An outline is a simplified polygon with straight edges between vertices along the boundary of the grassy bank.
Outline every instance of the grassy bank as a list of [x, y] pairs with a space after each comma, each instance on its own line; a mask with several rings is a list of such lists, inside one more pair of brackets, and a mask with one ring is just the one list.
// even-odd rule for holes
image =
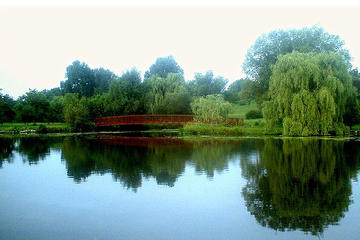
[[264, 125], [264, 124], [254, 121], [246, 123], [245, 120], [245, 126], [240, 126], [230, 127], [221, 125], [199, 124], [191, 124], [185, 125], [181, 132], [183, 136], [205, 135], [212, 136], [251, 136], [272, 135], [278, 135], [282, 133], [282, 129], [274, 129], [271, 131], [266, 131]]
[[0, 132], [18, 132], [27, 131], [31, 132], [31, 131], [48, 133], [52, 133], [67, 132], [69, 131], [65, 123], [42, 123], [36, 122], [38, 123], [1, 123], [0, 126]]

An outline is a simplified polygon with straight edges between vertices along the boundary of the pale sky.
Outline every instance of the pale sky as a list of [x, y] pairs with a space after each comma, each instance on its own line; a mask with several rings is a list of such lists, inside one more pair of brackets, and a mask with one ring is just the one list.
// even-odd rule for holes
[[25, 93], [30, 88], [40, 90], [58, 87], [61, 81], [65, 79], [65, 68], [75, 60], [85, 62], [92, 68], [103, 67], [109, 69], [119, 75], [131, 67], [136, 67], [143, 74], [157, 58], [172, 55], [184, 70], [186, 80], [191, 80], [196, 72], [204, 72], [211, 70], [217, 75], [223, 76], [231, 81], [244, 77], [242, 66], [247, 50], [262, 33], [267, 33], [273, 30], [309, 27], [317, 24], [330, 33], [339, 35], [344, 41], [352, 56], [354, 67], [360, 67], [360, 36], [359, 32], [360, 14], [360, 6], [352, 1], [316, 1], [302, 1], [305, 5], [283, 5], [282, 1], [273, 1], [273, 6], [263, 6], [264, 1], [258, 0], [251, 5], [247, 3], [242, 5], [230, 0], [224, 2], [210, 1], [210, 5], [200, 0], [186, 1], [184, 5], [174, 4], [162, 5], [164, 1], [154, 1], [152, 5], [144, 5], [144, 0], [138, 0], [121, 4], [108, 0], [101, 3], [94, 1], [85, 5], [83, 0], [64, 1], [46, 5], [44, 1], [33, 1], [31, 6], [25, 6], [26, 1], [15, 0], [11, 1], [0, 1], [0, 87], [3, 93], [16, 97]]

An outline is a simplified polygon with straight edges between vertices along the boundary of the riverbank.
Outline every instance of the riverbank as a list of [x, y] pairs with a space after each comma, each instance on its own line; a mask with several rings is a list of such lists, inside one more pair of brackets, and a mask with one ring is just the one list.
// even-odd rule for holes
[[35, 123], [1, 123], [0, 126], [0, 133], [12, 134], [16, 134], [43, 133], [66, 133], [70, 132], [68, 128], [65, 123], [58, 122], [44, 123], [37, 122]]
[[[65, 123], [6, 123], [0, 124], [0, 135], [29, 135], [33, 136], [46, 134], [56, 136], [86, 135], [91, 134], [115, 134], [138, 133], [153, 133], [166, 135], [170, 132], [174, 133], [174, 131], [178, 133], [177, 135], [181, 137], [195, 137], [199, 136], [220, 137], [263, 136], [277, 136], [282, 135], [282, 128], [273, 129], [269, 131], [265, 129], [265, 124], [263, 119], [254, 119], [252, 120], [245, 120], [245, 124], [242, 126], [229, 126], [205, 124], [190, 124], [183, 126], [169, 126], [161, 125], [163, 126], [151, 125], [133, 128], [104, 129], [84, 132], [71, 132], [68, 128]], [[360, 136], [360, 125], [354, 125], [350, 134], [353, 136]]]

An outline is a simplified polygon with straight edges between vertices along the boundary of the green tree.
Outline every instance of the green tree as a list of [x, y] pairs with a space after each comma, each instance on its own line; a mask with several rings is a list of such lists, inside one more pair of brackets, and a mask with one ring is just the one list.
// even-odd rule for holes
[[87, 108], [89, 112], [89, 117], [90, 119], [94, 119], [98, 117], [103, 117], [107, 115], [105, 112], [105, 110], [107, 103], [108, 98], [108, 94], [104, 93], [102, 94], [96, 94], [91, 97], [87, 98], [86, 99], [85, 103]]
[[23, 122], [47, 122], [51, 120], [51, 115], [52, 113], [49, 101], [46, 98], [45, 94], [41, 92], [34, 90], [30, 90], [22, 96], [21, 95], [17, 101], [16, 110], [17, 115], [16, 116], [16, 120]]
[[64, 97], [62, 96], [53, 96], [50, 102], [51, 113], [50, 120], [52, 121], [59, 122], [63, 122], [64, 120], [63, 110], [64, 104]]
[[194, 80], [190, 81], [188, 84], [188, 88], [192, 95], [193, 96], [205, 96], [213, 94], [218, 94], [222, 93], [225, 89], [228, 80], [220, 76], [214, 77], [214, 76], [213, 72], [209, 71], [207, 73], [203, 74], [199, 73], [195, 73], [195, 75]]
[[201, 122], [216, 124], [226, 123], [227, 119], [232, 107], [230, 103], [225, 101], [223, 95], [209, 95], [205, 97], [200, 97], [196, 99], [191, 103], [191, 107], [192, 111], [195, 115], [195, 120]]
[[49, 101], [50, 101], [55, 97], [64, 95], [63, 94], [60, 88], [61, 87], [56, 87], [58, 88], [53, 88], [49, 90], [45, 89], [40, 92], [40, 93], [44, 94], [46, 99]]
[[158, 75], [159, 77], [166, 78], [169, 73], [180, 73], [181, 75], [185, 74], [183, 70], [175, 60], [172, 55], [167, 57], [157, 58], [155, 63], [150, 66], [149, 70], [145, 72], [144, 77], [145, 79], [150, 77], [154, 75]]
[[346, 110], [343, 117], [344, 123], [345, 124], [351, 128], [352, 126], [357, 124], [360, 123], [360, 107], [358, 99], [357, 99], [355, 94], [354, 94], [348, 98], [346, 104]]
[[237, 80], [230, 84], [226, 91], [224, 93], [225, 100], [230, 101], [228, 102], [236, 103], [244, 105], [246, 104], [250, 104], [253, 99], [253, 97], [246, 92], [246, 91], [250, 90], [246, 87], [249, 85], [250, 80], [242, 78], [242, 79]]
[[113, 82], [110, 86], [108, 95], [106, 101], [105, 110], [106, 114], [110, 115], [125, 114], [137, 114], [145, 112], [144, 105], [145, 91], [143, 86], [141, 82], [141, 77], [140, 72], [134, 68], [124, 73], [119, 79]]
[[350, 70], [350, 73], [352, 77], [353, 82], [353, 86], [357, 89], [357, 95], [359, 98], [360, 94], [360, 73], [357, 68]]
[[338, 36], [327, 33], [321, 28], [317, 26], [314, 26], [310, 28], [304, 28], [297, 30], [292, 30], [286, 31], [282, 30], [270, 32], [269, 34], [264, 34], [258, 38], [248, 51], [243, 66], [243, 70], [252, 81], [253, 86], [251, 88], [258, 102], [261, 103], [268, 98], [267, 92], [269, 89], [270, 76], [272, 75], [271, 65], [275, 64], [279, 56], [285, 54], [295, 51], [303, 53], [312, 52], [318, 53], [323, 52], [335, 52], [340, 54], [348, 64], [350, 61], [349, 51], [344, 48], [344, 42]]
[[95, 88], [95, 78], [94, 73], [91, 68], [89, 68], [87, 64], [83, 62], [82, 64], [80, 61], [76, 60], [70, 65], [66, 68], [66, 75], [65, 75], [67, 79], [65, 82], [61, 82], [61, 89], [62, 89], [64, 93], [75, 93], [79, 95], [80, 97], [84, 96], [88, 97], [93, 95]]
[[15, 101], [8, 95], [3, 95], [1, 92], [2, 89], [0, 89], [0, 123], [6, 122], [10, 122], [14, 120], [15, 116], [14, 105], [15, 107]]
[[166, 78], [158, 77], [160, 76], [155, 75], [150, 78], [146, 79], [144, 83], [147, 89], [147, 94], [148, 112], [152, 114], [183, 114], [190, 113], [190, 103], [191, 99], [189, 94], [185, 86], [185, 81], [181, 73], [169, 73]]
[[349, 66], [342, 56], [336, 53], [302, 53], [294, 52], [280, 57], [272, 69], [273, 74], [271, 76], [269, 93], [270, 99], [265, 105], [264, 114], [269, 129], [279, 123], [283, 123], [283, 131], [284, 135], [298, 136], [321, 135], [327, 135], [331, 131], [335, 131], [339, 134], [343, 134], [344, 130], [343, 119], [347, 99], [354, 91], [351, 81], [351, 77], [348, 71]]
[[71, 131], [80, 130], [86, 130], [90, 128], [91, 127], [91, 123], [89, 117], [89, 112], [86, 106], [86, 100], [84, 97], [80, 99], [78, 98], [77, 94], [73, 94], [69, 93], [64, 96], [64, 109], [63, 107], [64, 115], [64, 119]]
[[92, 70], [94, 75], [94, 84], [95, 90], [94, 88], [95, 93], [101, 94], [104, 93], [108, 92], [109, 88], [109, 87], [112, 83], [113, 82], [118, 79], [118, 76], [109, 70], [107, 69], [101, 68], [97, 68]]

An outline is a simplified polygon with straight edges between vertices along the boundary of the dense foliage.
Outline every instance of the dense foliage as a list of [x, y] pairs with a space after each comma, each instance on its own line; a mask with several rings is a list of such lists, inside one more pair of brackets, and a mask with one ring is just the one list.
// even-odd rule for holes
[[341, 55], [334, 53], [301, 53], [295, 52], [278, 57], [280, 58], [273, 67], [269, 92], [270, 100], [265, 104], [264, 113], [269, 128], [276, 124], [283, 123], [283, 131], [284, 135], [298, 136], [321, 135], [327, 135], [331, 131], [336, 131], [339, 135], [344, 132], [343, 118], [346, 102], [348, 98], [354, 91], [351, 81], [351, 76], [348, 71], [349, 66]]
[[205, 97], [200, 97], [194, 100], [191, 105], [192, 112], [195, 114], [197, 121], [206, 123], [219, 124], [223, 124], [227, 122], [229, 112], [231, 111], [231, 104], [225, 101], [222, 95], [209, 95]]
[[[265, 139], [263, 150], [256, 161], [246, 160], [241, 163], [244, 177], [248, 180], [243, 190], [243, 194], [248, 211], [255, 217], [259, 224], [278, 231], [301, 230], [316, 235], [320, 234], [330, 225], [337, 224], [343, 218], [351, 203], [351, 178], [355, 176], [359, 162], [359, 151], [352, 142], [318, 140], [310, 138], [308, 139]], [[352, 152], [351, 156], [343, 153]]]
[[193, 96], [205, 96], [213, 94], [222, 94], [225, 89], [228, 80], [220, 76], [216, 77], [215, 78], [214, 74], [210, 71], [205, 74], [197, 73], [195, 75], [195, 79], [189, 82], [188, 87]]
[[340, 54], [348, 64], [350, 60], [350, 56], [348, 50], [344, 48], [344, 42], [336, 35], [331, 35], [318, 26], [315, 26], [310, 28], [304, 28], [297, 30], [290, 30], [288, 31], [282, 30], [270, 32], [269, 34], [264, 34], [257, 39], [252, 47], [248, 50], [245, 61], [243, 65], [243, 70], [252, 81], [253, 79], [253, 86], [251, 86], [253, 95], [256, 99], [260, 103], [267, 99], [268, 96], [269, 84], [272, 73], [271, 65], [275, 64], [279, 56], [295, 51], [303, 53], [314, 52], [318, 53], [325, 52], [335, 52]]
[[1, 88], [0, 90], [0, 123], [6, 122], [10, 122], [14, 120], [15, 116], [14, 108], [15, 102], [9, 95], [3, 95], [1, 92]]

